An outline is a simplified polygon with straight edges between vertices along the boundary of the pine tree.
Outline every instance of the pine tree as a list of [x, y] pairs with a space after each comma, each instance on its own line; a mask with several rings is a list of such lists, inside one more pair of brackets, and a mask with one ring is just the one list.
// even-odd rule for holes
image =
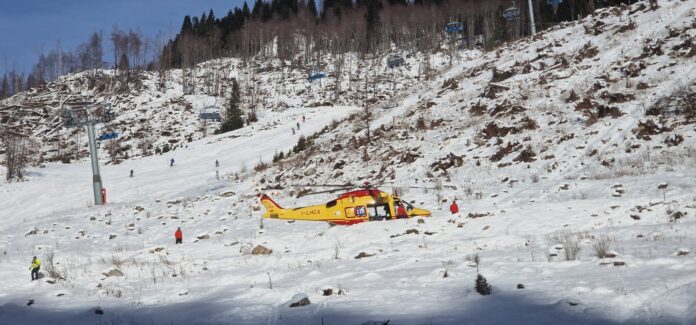
[[243, 127], [244, 122], [242, 117], [243, 113], [239, 106], [240, 106], [240, 91], [239, 86], [235, 78], [232, 81], [232, 91], [227, 107], [226, 106], [225, 118], [220, 128], [220, 132], [218, 133], [223, 133], [235, 130]]

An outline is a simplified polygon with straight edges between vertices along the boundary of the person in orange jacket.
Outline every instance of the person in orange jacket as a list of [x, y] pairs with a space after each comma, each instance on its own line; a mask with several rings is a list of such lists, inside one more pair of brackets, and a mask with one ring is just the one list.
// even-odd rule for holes
[[456, 202], [456, 200], [453, 200], [452, 204], [451, 204], [449, 209], [452, 214], [458, 214], [459, 212], [458, 206]]
[[175, 244], [182, 244], [182, 241], [183, 235], [180, 227], [178, 227], [175, 233]]

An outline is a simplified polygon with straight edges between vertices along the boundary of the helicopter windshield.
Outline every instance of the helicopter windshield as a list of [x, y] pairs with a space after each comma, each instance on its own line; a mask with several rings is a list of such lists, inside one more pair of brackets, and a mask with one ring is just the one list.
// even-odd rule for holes
[[410, 211], [414, 209], [414, 207], [410, 204], [406, 202], [401, 200], [401, 199], [396, 198], [394, 201], [395, 206], [402, 204], [407, 211]]

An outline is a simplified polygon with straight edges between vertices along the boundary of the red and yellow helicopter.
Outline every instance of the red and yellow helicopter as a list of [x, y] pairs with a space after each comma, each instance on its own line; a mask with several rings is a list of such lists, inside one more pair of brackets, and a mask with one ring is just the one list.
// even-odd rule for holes
[[[362, 222], [417, 217], [431, 217], [431, 211], [415, 207], [396, 196], [372, 187], [366, 183], [363, 187], [340, 194], [336, 199], [331, 200], [324, 204], [293, 208], [283, 208], [266, 194], [260, 194], [259, 199], [266, 209], [263, 218], [290, 220], [315, 221], [322, 221], [340, 225], [350, 225]], [[338, 187], [335, 189], [311, 193], [315, 194], [328, 193], [354, 188], [356, 188], [349, 184], [346, 185], [318, 185], [322, 187]]]

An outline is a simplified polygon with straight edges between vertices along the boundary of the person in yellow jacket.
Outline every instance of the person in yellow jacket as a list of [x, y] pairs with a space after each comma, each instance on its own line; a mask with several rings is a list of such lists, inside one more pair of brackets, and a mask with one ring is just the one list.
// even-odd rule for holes
[[34, 280], [38, 280], [39, 278], [39, 272], [41, 264], [41, 261], [35, 255], [32, 260], [32, 263], [30, 268], [31, 272], [32, 281]]

